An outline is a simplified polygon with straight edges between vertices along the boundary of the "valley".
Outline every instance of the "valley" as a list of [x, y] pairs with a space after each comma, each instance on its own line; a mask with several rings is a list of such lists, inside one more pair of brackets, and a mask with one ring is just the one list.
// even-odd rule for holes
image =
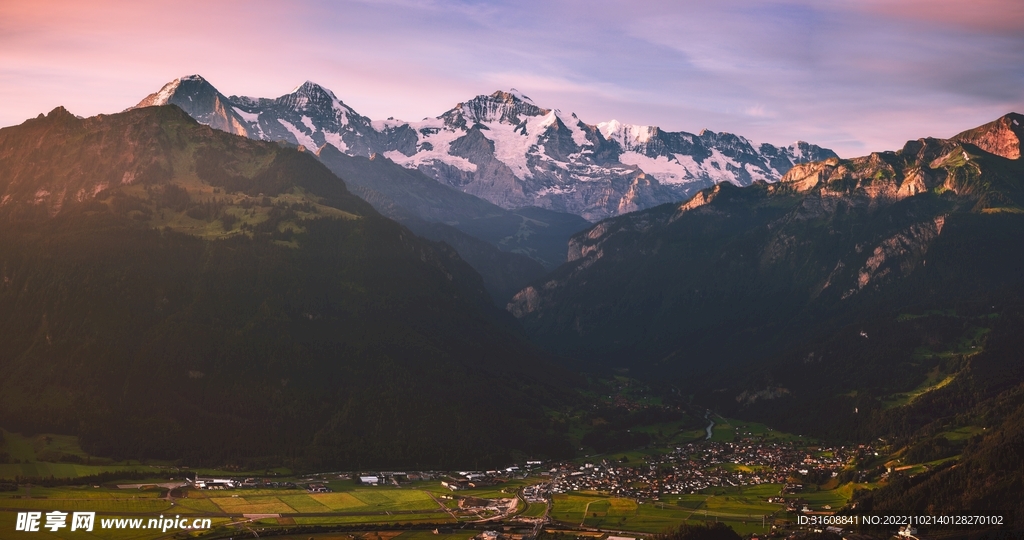
[[[375, 153], [348, 156], [334, 143], [317, 148], [229, 133], [215, 120], [170, 104], [81, 119], [61, 107], [0, 132], [0, 388], [0, 516], [5, 527], [36, 512], [92, 512], [105, 520], [157, 519], [170, 513], [210, 520], [210, 527], [162, 536], [221, 538], [240, 534], [375, 538], [433, 531], [458, 538], [650, 537], [672, 527], [717, 522], [743, 534], [810, 532], [802, 517], [984, 514], [1019, 520], [1020, 464], [1024, 429], [1024, 281], [1020, 115], [1011, 114], [948, 139], [912, 140], [898, 151], [793, 164], [777, 178], [719, 182], [686, 198], [588, 222], [596, 215], [493, 203]], [[487, 122], [563, 122], [511, 93], [474, 101], [441, 119], [472, 142]], [[321, 100], [340, 112], [333, 94], [308, 84], [286, 99], [244, 102], [280, 112]], [[862, 526], [855, 533], [886, 537], [885, 526]]]
[[[221, 538], [249, 531], [264, 536], [344, 534], [356, 538], [382, 534], [409, 535], [418, 530], [459, 538], [481, 535], [491, 529], [508, 538], [536, 537], [558, 533], [599, 538], [602, 534], [643, 536], [685, 523], [721, 522], [744, 534], [811, 530], [799, 523], [799, 516], [857, 515], [849, 505], [857, 492], [885, 485], [890, 474], [919, 474], [942, 464], [900, 465], [890, 445], [830, 446], [810, 438], [779, 432], [761, 425], [719, 417], [712, 441], [685, 430], [658, 438], [647, 447], [559, 462], [528, 460], [504, 468], [475, 471], [355, 471], [299, 474], [285, 469], [259, 471], [197, 470], [154, 463], [135, 469], [136, 479], [125, 481], [55, 479], [21, 480], [17, 490], [0, 493], [0, 524], [25, 511], [90, 511], [100, 520], [143, 520], [171, 514], [211, 520], [207, 530], [191, 532], [190, 538]], [[73, 439], [41, 435], [29, 438], [5, 431], [6, 447], [23, 449], [17, 459], [28, 464], [54, 447], [81, 455]], [[156, 537], [124, 528], [117, 535], [124, 538]], [[886, 534], [884, 527], [861, 531], [866, 534]], [[39, 447], [34, 456], [23, 452], [29, 446]], [[158, 537], [175, 538], [180, 531]]]
[[1024, 4], [1021, 0], [640, 2], [457, 0], [125, 1], [0, 1], [0, 540], [1010, 540], [1024, 537], [1024, 72]]

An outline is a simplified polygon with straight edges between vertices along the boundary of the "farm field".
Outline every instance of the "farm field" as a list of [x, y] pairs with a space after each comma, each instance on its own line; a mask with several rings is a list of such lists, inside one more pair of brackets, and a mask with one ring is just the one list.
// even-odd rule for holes
[[[154, 479], [160, 478], [164, 481], [170, 476], [193, 473], [203, 476], [266, 476], [271, 475], [286, 476], [292, 474], [291, 469], [281, 468], [253, 471], [232, 471], [202, 468], [198, 469], [178, 468], [173, 463], [154, 460], [143, 463], [135, 460], [117, 461], [90, 455], [82, 449], [76, 436], [45, 433], [28, 436], [0, 429], [4, 438], [0, 445], [0, 451], [8, 454], [9, 463], [0, 463], [0, 479], [29, 478], [75, 478], [113, 472], [136, 472], [152, 474]], [[138, 484], [139, 479], [130, 481]]]
[[63, 487], [51, 488], [33, 487], [29, 489], [21, 486], [17, 491], [0, 493], [0, 508], [48, 511], [58, 510], [71, 512], [78, 511], [115, 512], [138, 512], [155, 513], [173, 511], [177, 513], [190, 513], [196, 511], [186, 507], [179, 509], [171, 505], [170, 501], [159, 498], [164, 491], [155, 489], [139, 490], [126, 490], [85, 487]]
[[301, 525], [323, 525], [346, 524], [394, 524], [417, 523], [432, 523], [443, 524], [456, 522], [448, 513], [438, 512], [437, 513], [405, 514], [389, 516], [385, 515], [377, 516], [360, 516], [314, 517], [294, 517], [295, 523]]
[[[310, 494], [302, 490], [243, 490], [187, 491], [188, 498], [175, 498], [173, 507], [170, 501], [158, 497], [165, 491], [80, 487], [32, 488], [31, 498], [26, 498], [26, 488], [0, 496], [0, 518], [0, 530], [14, 531], [17, 512], [23, 509], [43, 512], [58, 511], [93, 511], [98, 513], [97, 520], [114, 517], [122, 513], [127, 517], [148, 519], [162, 515], [257, 514], [322, 514], [338, 512], [336, 516], [294, 516], [280, 519], [270, 518], [257, 521], [266, 525], [295, 524], [301, 525], [358, 524], [451, 523], [455, 522], [425, 491], [408, 489], [366, 488], [342, 492]], [[75, 538], [154, 538], [152, 532], [141, 531], [103, 530], [91, 536], [75, 534]], [[35, 534], [33, 538], [62, 538], [68, 535], [66, 530], [53, 536], [46, 531]], [[217, 523], [228, 523], [229, 517], [214, 518]]]
[[184, 513], [177, 510], [169, 501], [157, 499], [119, 499], [84, 499], [80, 500], [58, 499], [10, 499], [2, 498], [0, 502], [0, 507], [16, 509], [51, 511], [58, 510], [66, 512], [83, 511], [112, 512], [126, 512], [130, 513], [139, 512], [151, 513], [170, 512]]
[[338, 533], [304, 534], [278, 536], [273, 537], [282, 540], [306, 540], [310, 539], [317, 540], [469, 540], [479, 531], [454, 531], [450, 533], [435, 534], [431, 531], [376, 531], [368, 533]]
[[[0, 443], [0, 451], [8, 454], [9, 463], [0, 463], [0, 479], [12, 480], [18, 478], [77, 478], [115, 472], [131, 472], [144, 473], [162, 481], [167, 481], [167, 477], [181, 475], [183, 470], [173, 466], [170, 462], [148, 462], [144, 464], [133, 460], [119, 461], [91, 456], [81, 448], [77, 436], [44, 433], [28, 436], [1, 429], [4, 441]], [[246, 475], [246, 472], [199, 469], [187, 471], [205, 476], [229, 476]], [[290, 470], [278, 468], [271, 471], [254, 471], [250, 474], [264, 475], [269, 472], [284, 475], [290, 474]], [[131, 480], [134, 484], [140, 480]]]
[[[513, 497], [518, 490], [524, 487], [545, 481], [537, 477], [531, 477], [526, 479], [516, 479], [490, 486], [485, 486], [460, 490], [456, 493], [460, 496], [468, 496], [486, 499], [505, 498]], [[429, 492], [438, 497], [445, 495], [453, 495], [452, 491], [440, 485], [440, 481], [411, 482], [406, 489], [413, 488]]]
[[774, 514], [782, 509], [782, 505], [766, 503], [765, 498], [778, 494], [781, 486], [776, 483], [767, 485], [744, 487], [742, 495], [737, 488], [720, 488], [713, 493], [686, 495], [669, 498], [663, 501], [638, 503], [632, 499], [579, 494], [557, 494], [553, 500], [552, 518], [567, 524], [642, 532], [660, 532], [689, 520], [695, 523], [710, 519], [724, 520], [739, 531], [744, 522], [751, 527], [748, 533], [761, 531], [761, 516]]
[[[67, 529], [62, 529], [55, 533], [42, 527], [36, 532], [16, 534], [27, 534], [26, 538], [45, 540], [64, 540], [68, 538], [87, 540], [149, 540], [162, 535], [159, 530], [133, 529], [102, 528], [101, 518], [97, 515], [93, 532], [76, 531], [70, 535]], [[0, 531], [15, 531], [16, 514], [12, 512], [0, 512]], [[229, 520], [222, 518], [211, 518], [212, 529], [229, 522]], [[135, 518], [140, 516], [103, 516], [102, 519]], [[143, 523], [148, 525], [148, 520]]]
[[547, 503], [529, 503], [528, 507], [521, 515], [525, 517], [542, 517], [547, 509]]
[[715, 415], [711, 418], [716, 422], [712, 432], [712, 442], [732, 442], [736, 436], [749, 437], [763, 437], [768, 441], [782, 442], [797, 441], [810, 442], [812, 439], [806, 439], [798, 435], [778, 431], [759, 423], [727, 418]]
[[214, 505], [218, 511], [249, 514], [272, 513], [318, 513], [333, 512], [354, 513], [359, 512], [374, 513], [439, 510], [439, 506], [425, 491], [412, 489], [390, 488], [365, 488], [331, 493], [308, 493], [304, 490], [242, 490], [220, 491], [190, 491], [188, 502], [182, 501], [183, 505], [203, 500]]
[[828, 505], [835, 509], [839, 508], [846, 504], [852, 497], [855, 489], [873, 488], [877, 488], [879, 484], [851, 483], [847, 483], [839, 486], [835, 489], [831, 490], [823, 490], [815, 492], [800, 492], [799, 497], [807, 501], [811, 507], [818, 508]]

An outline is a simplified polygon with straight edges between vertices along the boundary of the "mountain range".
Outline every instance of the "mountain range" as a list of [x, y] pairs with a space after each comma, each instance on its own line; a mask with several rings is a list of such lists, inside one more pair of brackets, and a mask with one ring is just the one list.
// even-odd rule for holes
[[[924, 138], [907, 142], [901, 149], [850, 159], [835, 158], [794, 166], [779, 182], [738, 187], [726, 182], [701, 191], [687, 202], [667, 204], [602, 221], [571, 239], [568, 263], [518, 293], [506, 308], [518, 318], [536, 343], [587, 370], [660, 381], [673, 387], [673, 393], [729, 417], [761, 422], [780, 430], [832, 440], [875, 440], [888, 445], [903, 463], [928, 463], [923, 474], [890, 474], [885, 488], [855, 495], [856, 513], [897, 512], [991, 512], [1022, 519], [1020, 475], [1006, 474], [1024, 459], [1021, 419], [1024, 415], [1024, 278], [1024, 116], [1013, 113], [947, 139]], [[968, 426], [978, 434], [967, 440], [956, 437], [954, 431]]]
[[137, 107], [176, 104], [202, 123], [218, 129], [260, 140], [288, 141], [316, 153], [326, 147], [351, 156], [382, 156], [407, 168], [418, 170], [437, 181], [510, 210], [534, 206], [596, 220], [685, 199], [702, 188], [726, 181], [743, 186], [759, 180], [775, 182], [795, 164], [835, 157], [834, 152], [801, 141], [786, 147], [752, 143], [741, 136], [704, 130], [699, 135], [683, 132], [667, 132], [655, 126], [636, 126], [613, 121], [587, 125], [575, 115], [539, 106], [519, 91], [499, 91], [462, 102], [438, 116], [417, 121], [372, 120], [359, 114], [326, 89], [309, 81], [277, 99], [225, 96], [199, 75], [177, 78], [141, 101]]
[[[325, 468], [487, 466], [526, 456], [569, 457], [579, 447], [612, 449], [627, 424], [600, 432], [595, 395], [574, 372], [632, 378], [663, 386], [675, 414], [690, 406], [832, 441], [885, 440], [897, 455], [931, 465], [912, 479], [890, 476], [887, 488], [853, 495], [860, 507], [880, 512], [996, 512], [1020, 517], [1020, 476], [1004, 473], [1021, 462], [1024, 409], [1024, 253], [1024, 116], [1014, 113], [947, 139], [921, 138], [894, 150], [845, 160], [806, 144], [775, 150], [728, 134], [673, 134], [608, 123], [589, 126], [510, 91], [478, 97], [423, 123], [369, 121], [311, 82], [278, 99], [226, 98], [197, 76], [177, 80], [126, 112], [80, 119], [62, 108], [0, 131], [0, 424], [9, 430], [75, 433], [93, 455], [179, 459], [188, 464], [233, 463]], [[684, 167], [686, 182], [635, 164], [639, 156]], [[949, 439], [961, 427], [974, 435]], [[684, 156], [703, 166], [700, 177]]]
[[[936, 360], [915, 361], [914, 346], [931, 346], [964, 335], [962, 329], [940, 338], [908, 321], [922, 313], [960, 313], [965, 322], [1024, 300], [1024, 259], [1015, 247], [1024, 237], [1024, 168], [1020, 160], [1023, 116], [1012, 114], [946, 140], [927, 138], [908, 142], [902, 149], [846, 160], [835, 158], [794, 167], [778, 184], [759, 183], [741, 188], [726, 182], [700, 192], [691, 199], [605, 220], [571, 238], [568, 263], [518, 293], [508, 307], [542, 346], [594, 367], [622, 368], [656, 377], [692, 381], [692, 371], [744, 369], [757, 376], [730, 378], [729, 408], [756, 404], [761, 413], [772, 409], [762, 403], [767, 397], [802, 403], [829, 403], [853, 392], [842, 409], [872, 411], [883, 397], [912, 388], [926, 379]], [[871, 356], [864, 352], [882, 343], [894, 332], [904, 340], [897, 350]], [[770, 367], [780, 361], [793, 371]]]

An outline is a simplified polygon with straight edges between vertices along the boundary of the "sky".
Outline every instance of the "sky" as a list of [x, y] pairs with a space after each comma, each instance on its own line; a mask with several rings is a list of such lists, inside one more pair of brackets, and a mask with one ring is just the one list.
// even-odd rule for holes
[[502, 89], [517, 88], [541, 106], [574, 113], [589, 124], [616, 119], [624, 123], [659, 126], [667, 131], [725, 131], [777, 145], [802, 140], [829, 147], [845, 158], [901, 147], [908, 140], [928, 136], [947, 137], [1012, 112], [1024, 112], [1024, 3], [1019, 0], [901, 0], [533, 1], [352, 0], [231, 1], [94, 1], [0, 0], [0, 126], [13, 125], [62, 105], [81, 116], [120, 112], [177, 77], [199, 73], [226, 95], [279, 97], [308, 79], [325, 86], [364, 117], [415, 120], [439, 115], [461, 101]]

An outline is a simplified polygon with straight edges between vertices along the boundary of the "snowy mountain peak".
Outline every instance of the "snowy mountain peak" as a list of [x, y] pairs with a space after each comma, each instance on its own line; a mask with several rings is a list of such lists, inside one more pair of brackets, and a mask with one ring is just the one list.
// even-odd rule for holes
[[515, 98], [529, 103], [534, 104], [533, 100], [524, 94], [519, 91], [515, 88], [511, 88], [507, 93]]
[[[306, 81], [291, 92], [272, 101], [275, 107], [281, 107], [304, 115], [316, 121], [312, 122], [322, 128], [335, 132], [348, 123], [350, 117], [358, 117], [357, 113], [338, 99], [332, 91], [312, 81]], [[263, 105], [264, 100], [255, 101], [251, 99], [245, 100], [250, 108], [254, 104]], [[318, 131], [311, 126], [310, 131]]]
[[173, 80], [165, 84], [159, 91], [144, 98], [136, 107], [158, 106], [172, 103], [179, 104], [178, 101], [194, 101], [199, 98], [218, 94], [217, 90], [200, 75], [188, 75]]
[[167, 83], [156, 93], [146, 97], [136, 107], [165, 105], [168, 104], [171, 98], [177, 90], [180, 84], [180, 79], [175, 79]]
[[495, 122], [506, 124], [519, 125], [525, 120], [521, 117], [547, 116], [552, 111], [538, 107], [528, 98], [515, 90], [508, 92], [499, 90], [489, 95], [480, 95], [466, 102], [459, 104], [441, 117], [450, 128], [457, 128], [466, 129], [476, 124], [485, 124]]
[[605, 139], [617, 142], [621, 146], [623, 150], [632, 150], [646, 144], [659, 135], [660, 128], [656, 126], [647, 126], [627, 124], [623, 124], [614, 119], [608, 122], [602, 122], [597, 125], [598, 129]]
[[334, 100], [338, 99], [332, 91], [314, 82], [308, 80], [303, 83], [292, 90], [291, 94], [297, 94], [312, 98], [318, 96], [324, 95]]
[[835, 156], [831, 151], [799, 142], [784, 148], [765, 143], [754, 147], [747, 139], [730, 133], [702, 130], [699, 135], [665, 130], [653, 125], [632, 125], [613, 120], [595, 125], [584, 123], [577, 115], [540, 107], [518, 89], [501, 90], [464, 101], [437, 117], [411, 123], [393, 119], [370, 121], [340, 101], [331, 91], [309, 80], [278, 98], [225, 97], [199, 75], [176, 79], [142, 102], [139, 106], [171, 103], [179, 106], [203, 124], [260, 140], [285, 141], [315, 152], [328, 146], [351, 156], [381, 155], [399, 165], [420, 171], [447, 185], [506, 208], [533, 206], [572, 213], [594, 220], [684, 199], [699, 189], [725, 181], [744, 186], [756, 181], [775, 182], [795, 164]]

